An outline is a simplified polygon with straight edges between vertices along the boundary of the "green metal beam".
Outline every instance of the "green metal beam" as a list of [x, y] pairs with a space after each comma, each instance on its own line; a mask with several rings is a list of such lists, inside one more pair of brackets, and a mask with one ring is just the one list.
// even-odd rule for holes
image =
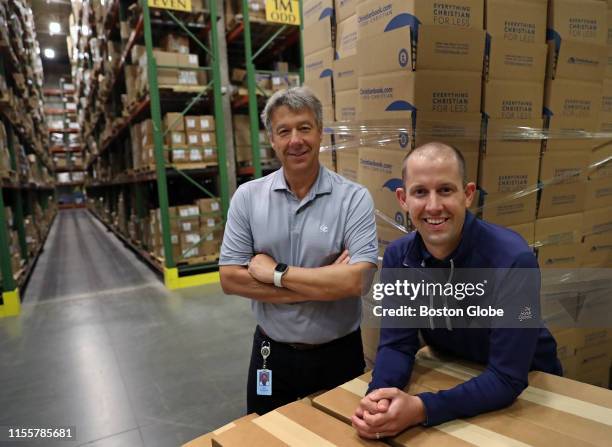
[[222, 84], [219, 47], [217, 3], [216, 0], [210, 0], [209, 5], [211, 13], [211, 30], [210, 32], [213, 55], [212, 65], [213, 67], [213, 88], [215, 123], [215, 127], [217, 142], [217, 152], [220, 188], [220, 199], [224, 217], [226, 216], [229, 208], [230, 193], [229, 192], [229, 178], [225, 134], [225, 121], [223, 109], [221, 84]]
[[250, 122], [250, 135], [252, 155], [252, 161], [254, 169], [254, 175], [257, 179], [262, 176], [259, 141], [259, 121], [257, 103], [255, 75], [255, 67], [253, 61], [251, 34], [251, 28], [249, 14], [249, 4], [248, 0], [242, 0], [244, 32], [244, 41], [247, 76], [248, 98], [248, 103]]
[[175, 261], [173, 258], [170, 230], [169, 205], [164, 152], [161, 113], [161, 105], [157, 79], [157, 72], [156, 61], [153, 54], [153, 38], [152, 34], [150, 12], [147, 0], [140, 0], [143, 11], [143, 15], [144, 33], [147, 56], [147, 63], [151, 116], [153, 125], [154, 154], [156, 162], [157, 183], [162, 229], [162, 239], [164, 248], [165, 264], [167, 268], [172, 268], [176, 266]]
[[304, 39], [303, 8], [303, 1], [299, 2], [300, 26], [300, 43], [299, 47], [300, 51], [300, 84], [304, 84], [304, 54], [303, 43]]

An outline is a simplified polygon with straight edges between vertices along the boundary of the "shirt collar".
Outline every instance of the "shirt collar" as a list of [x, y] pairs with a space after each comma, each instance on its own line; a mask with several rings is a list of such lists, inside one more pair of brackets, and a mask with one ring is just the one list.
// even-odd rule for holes
[[[314, 196], [322, 194], [331, 193], [332, 189], [332, 181], [331, 176], [327, 169], [322, 165], [320, 165], [318, 176], [310, 190], [307, 196]], [[283, 190], [290, 191], [284, 176], [284, 170], [282, 167], [273, 174], [274, 176], [272, 183], [272, 189], [276, 191], [279, 190]]]

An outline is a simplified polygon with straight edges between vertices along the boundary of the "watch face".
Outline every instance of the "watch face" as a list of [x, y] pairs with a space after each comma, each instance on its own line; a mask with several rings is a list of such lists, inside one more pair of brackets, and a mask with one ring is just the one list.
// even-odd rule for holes
[[288, 265], [283, 263], [279, 263], [275, 268], [275, 271], [281, 273], [285, 273], [288, 268]]

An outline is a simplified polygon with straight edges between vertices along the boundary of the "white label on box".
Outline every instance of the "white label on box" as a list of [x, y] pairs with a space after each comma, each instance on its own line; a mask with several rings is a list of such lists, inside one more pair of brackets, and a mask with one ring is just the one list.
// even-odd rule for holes
[[193, 231], [192, 226], [192, 222], [182, 222], [181, 225], [182, 231], [185, 232]]
[[199, 243], [201, 239], [199, 234], [195, 234], [191, 233], [193, 234], [187, 234], [185, 235], [185, 239], [187, 243], [194, 244]]
[[197, 73], [193, 71], [181, 71], [183, 70], [179, 71], [178, 82], [179, 84], [188, 85], [197, 85], [198, 83], [197, 77]]
[[188, 58], [190, 64], [193, 64], [197, 65], [199, 63], [198, 58], [198, 56], [194, 54], [190, 54]]
[[200, 150], [196, 149], [191, 149], [190, 151], [190, 155], [189, 157], [190, 161], [200, 161], [202, 160], [202, 156]]
[[207, 133], [203, 133], [201, 134], [202, 142], [205, 143], [211, 142], [210, 141], [210, 135]]
[[204, 151], [204, 156], [208, 158], [213, 156], [214, 154], [214, 149], [210, 148], [205, 148]]
[[186, 125], [188, 129], [195, 129], [196, 127], [196, 120], [192, 118], [186, 120]]
[[181, 150], [183, 149], [179, 150], [174, 150], [172, 151], [173, 159], [183, 159], [183, 161], [186, 157], [185, 150]]
[[203, 119], [200, 119], [200, 128], [203, 129], [208, 129], [210, 126], [209, 120], [205, 118], [201, 118]]
[[179, 242], [179, 236], [176, 234], [171, 234], [171, 243], [174, 244], [178, 244]]
[[199, 252], [198, 247], [194, 247], [183, 251], [182, 254], [184, 258], [195, 257], [199, 255]]
[[189, 134], [189, 143], [192, 144], [197, 144], [198, 142], [198, 136], [196, 135], [191, 134], [190, 136]]
[[206, 237], [206, 241], [212, 241], [214, 238], [212, 233], [208, 234]]
[[172, 139], [173, 143], [182, 143], [183, 140], [182, 135], [183, 134], [177, 133], [173, 133], [172, 135]]
[[280, 85], [281, 83], [281, 78], [279, 77], [272, 77], [272, 81], [273, 85]]
[[214, 211], [218, 211], [220, 209], [219, 204], [218, 202], [212, 202], [211, 205], [211, 209]]
[[214, 227], [215, 225], [215, 220], [212, 218], [208, 218], [207, 221], [207, 226], [210, 227]]

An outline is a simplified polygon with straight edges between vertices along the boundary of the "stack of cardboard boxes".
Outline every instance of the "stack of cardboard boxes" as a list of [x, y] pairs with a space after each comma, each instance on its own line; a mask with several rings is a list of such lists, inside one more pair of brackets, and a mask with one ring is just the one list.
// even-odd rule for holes
[[[220, 202], [216, 197], [211, 199], [198, 199], [195, 204], [169, 207], [172, 254], [174, 261], [188, 261], [196, 258], [200, 261], [202, 257], [218, 258], [222, 239], [222, 218]], [[150, 210], [149, 219], [148, 239], [147, 245], [153, 253], [160, 257], [164, 258], [164, 251], [162, 237], [161, 218], [160, 209]]]
[[[536, 185], [538, 179], [541, 141], [536, 139], [521, 139], [520, 128], [532, 128], [539, 129], [543, 128], [542, 113], [547, 48], [546, 43], [547, 0], [486, 0], [485, 26], [487, 34], [487, 50], [485, 60], [482, 107], [483, 115], [483, 145], [480, 164], [479, 185], [484, 195], [482, 216], [485, 220], [512, 228], [523, 236], [529, 243], [533, 243], [537, 195]], [[521, 195], [515, 193], [532, 189], [530, 193]]]
[[[165, 149], [164, 153], [166, 162], [179, 165], [184, 164], [208, 164], [217, 162], [215, 123], [214, 117], [209, 115], [192, 115], [184, 116], [179, 113], [166, 113], [163, 118], [163, 128], [165, 133], [164, 142]], [[133, 155], [133, 164], [134, 168], [154, 169], [155, 165], [153, 133], [153, 121], [148, 119], [132, 127]]]
[[[234, 141], [236, 156], [236, 161], [241, 164], [251, 164], [253, 159], [252, 152], [251, 137], [250, 120], [249, 115], [244, 115], [236, 114], [232, 116], [234, 133]], [[263, 162], [270, 162], [274, 157], [274, 153], [270, 145], [266, 131], [260, 128], [258, 135], [260, 150], [260, 160]]]

